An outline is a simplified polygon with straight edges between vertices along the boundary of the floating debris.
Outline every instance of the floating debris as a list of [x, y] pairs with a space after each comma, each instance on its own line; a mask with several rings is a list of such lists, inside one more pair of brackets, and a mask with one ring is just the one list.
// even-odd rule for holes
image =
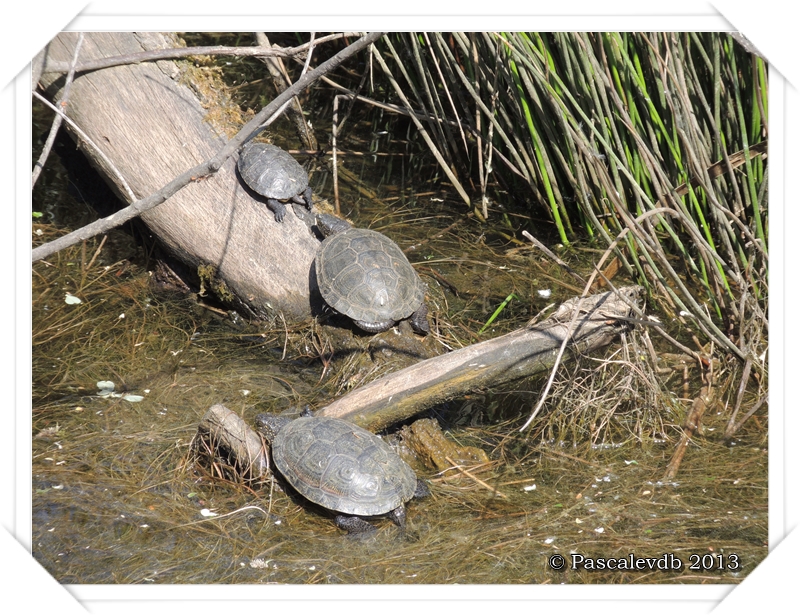
[[120, 393], [115, 393], [115, 383], [111, 381], [100, 381], [96, 383], [98, 390], [97, 396], [105, 398], [110, 397], [121, 398], [129, 402], [141, 402], [145, 397], [136, 394]]

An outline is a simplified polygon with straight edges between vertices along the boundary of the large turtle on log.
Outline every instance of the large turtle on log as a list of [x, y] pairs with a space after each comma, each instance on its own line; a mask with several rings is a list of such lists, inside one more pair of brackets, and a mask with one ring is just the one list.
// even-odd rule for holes
[[414, 331], [423, 335], [431, 331], [427, 318], [428, 309], [424, 302], [425, 286], [397, 244], [381, 233], [367, 229], [355, 228], [346, 221], [328, 214], [318, 214], [317, 226], [325, 238], [315, 258], [315, 271], [320, 295], [331, 308], [351, 318], [358, 327], [367, 332], [375, 333], [387, 330], [399, 321], [408, 318]]

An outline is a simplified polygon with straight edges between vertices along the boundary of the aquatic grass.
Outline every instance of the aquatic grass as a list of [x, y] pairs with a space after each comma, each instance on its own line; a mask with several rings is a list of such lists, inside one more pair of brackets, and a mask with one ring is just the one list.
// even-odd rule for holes
[[[481, 194], [461, 198], [480, 214], [496, 215], [491, 203], [528, 211], [532, 222], [521, 227], [535, 233], [534, 218], [546, 214], [564, 245], [585, 237], [610, 247], [627, 227], [613, 250], [630, 277], [647, 288], [650, 299], [660, 312], [740, 359], [751, 358], [763, 372], [767, 328], [766, 311], [768, 256], [766, 137], [768, 122], [768, 71], [763, 59], [746, 51], [726, 33], [454, 33], [387, 35], [376, 47], [391, 44], [392, 58], [406, 82], [394, 82], [408, 94], [403, 104], [428, 118], [443, 170], [459, 177], [459, 187], [475, 187]], [[754, 319], [760, 324], [756, 329], [739, 326]], [[491, 171], [479, 164], [491, 156]], [[477, 181], [471, 181], [475, 169], [483, 169]]]
[[[736, 386], [735, 374], [722, 365], [722, 403], [736, 410], [729, 418], [709, 412], [709, 435], [684, 462], [679, 487], [654, 483], [670, 453], [662, 438], [678, 431], [681, 409], [665, 386], [655, 389], [641, 340], [649, 330], [637, 328], [632, 345], [613, 350], [604, 369], [567, 366], [569, 379], [547, 402], [553, 410], [524, 435], [515, 429], [539, 382], [521, 383], [515, 392], [484, 391], [438, 406], [453, 438], [485, 449], [493, 462], [469, 473], [511, 498], [499, 499], [467, 476], [448, 478], [428, 469], [420, 474], [432, 484], [434, 497], [410, 504], [408, 526], [403, 531], [386, 522], [367, 542], [342, 536], [328, 518], [272, 486], [256, 491], [199, 473], [188, 450], [199, 419], [210, 404], [224, 401], [244, 416], [306, 402], [318, 408], [346, 377], [351, 385], [375, 376], [361, 366], [340, 368], [350, 357], [334, 357], [316, 322], [292, 328], [278, 321], [254, 330], [227, 327], [204, 301], [153, 298], [137, 258], [120, 256], [118, 238], [100, 251], [94, 240], [33, 266], [34, 370], [32, 555], [61, 583], [424, 583], [737, 583], [767, 555], [766, 413]], [[381, 204], [370, 198], [360, 220], [376, 220], [417, 247], [419, 268], [453, 285], [430, 285], [439, 334], [452, 348], [471, 343], [485, 316], [507, 292], [519, 296], [498, 314], [526, 320], [543, 305], [527, 301], [545, 279], [559, 296], [576, 290], [551, 275], [558, 267], [519, 246], [501, 254], [478, 216], [460, 218], [452, 201], [442, 213], [390, 210], [404, 198], [397, 192]], [[543, 143], [572, 228], [564, 226], [571, 242], [583, 237], [580, 225], [589, 225], [599, 245], [631, 226], [620, 252], [635, 271], [681, 296], [685, 291], [673, 285], [667, 265], [685, 275], [669, 243], [672, 228], [700, 267], [719, 259], [682, 230], [684, 213], [645, 215], [648, 202], [662, 207], [655, 162], [639, 152], [634, 138], [620, 134], [629, 176], [620, 171], [619, 181], [637, 183], [646, 197], [632, 189], [621, 211], [604, 143], [565, 111], [553, 118]], [[431, 46], [465, 45], [469, 60], [457, 69], [436, 56], [444, 79], [458, 80], [459, 69], [485, 103], [480, 107], [462, 89], [447, 82], [454, 106], [469, 104], [471, 112], [453, 123], [448, 95], [431, 91], [442, 103], [424, 107], [450, 128], [419, 118], [431, 135], [452, 131], [442, 154], [462, 145], [461, 126], [473, 158], [453, 158], [452, 167], [468, 192], [492, 196], [480, 204], [493, 220], [525, 186], [547, 207], [534, 156], [526, 150], [527, 126], [504, 132], [516, 155], [500, 148], [499, 127], [511, 127], [513, 110], [498, 93], [514, 80], [503, 60], [505, 44], [491, 33], [417, 35], [422, 65]], [[682, 557], [710, 548], [742, 556], [741, 572], [588, 571], [554, 572], [546, 563], [554, 552], [659, 555], [667, 550]], [[708, 211], [730, 226], [739, 275], [752, 277], [766, 291], [766, 246], [758, 243], [756, 230], [730, 209], [716, 209], [709, 199]], [[568, 34], [561, 37], [571, 51], [562, 55], [552, 37], [535, 43], [536, 50], [547, 49], [549, 71], [586, 84]], [[139, 404], [97, 397], [93, 383], [100, 377], [151, 390]], [[743, 339], [758, 342], [765, 320], [740, 309], [738, 329]], [[733, 450], [715, 437], [727, 422], [735, 433], [749, 416]], [[471, 184], [464, 173], [478, 168], [479, 153], [484, 157], [483, 182]], [[546, 106], [567, 96], [553, 79], [554, 99], [539, 93], [539, 103]], [[569, 189], [578, 185], [594, 207], [580, 208]], [[361, 352], [373, 365], [383, 352], [372, 345]], [[74, 306], [63, 303], [67, 290], [84, 301]], [[554, 147], [551, 134], [572, 143], [570, 148]], [[505, 210], [499, 214], [516, 225], [519, 214]], [[745, 371], [763, 377], [757, 361]], [[756, 182], [761, 200], [767, 183]], [[57, 233], [49, 224], [35, 230]], [[486, 121], [483, 107], [498, 123]]]
[[[33, 483], [33, 556], [61, 583], [348, 583], [357, 584], [548, 583], [736, 583], [767, 555], [767, 454], [754, 421], [745, 426], [733, 451], [718, 440], [708, 439], [684, 460], [679, 488], [654, 482], [670, 452], [662, 440], [677, 430], [680, 416], [673, 396], [651, 376], [651, 366], [641, 361], [647, 330], [635, 332], [621, 349], [611, 349], [603, 370], [592, 364], [566, 367], [568, 375], [548, 402], [553, 410], [527, 434], [516, 432], [520, 408], [525, 408], [537, 382], [522, 382], [514, 392], [479, 392], [444, 407], [452, 440], [485, 450], [493, 462], [452, 477], [427, 468], [417, 471], [431, 486], [433, 497], [410, 503], [406, 530], [381, 521], [377, 534], [363, 541], [344, 536], [324, 513], [281, 491], [279, 483], [262, 486], [232, 483], [196, 466], [190, 447], [199, 420], [209, 405], [222, 400], [247, 419], [257, 412], [278, 410], [302, 400], [316, 406], [333, 395], [334, 377], [315, 383], [322, 370], [318, 361], [306, 362], [316, 325], [298, 327], [284, 357], [275, 332], [261, 344], [242, 345], [239, 328], [218, 327], [211, 315], [162, 300], [148, 302], [147, 273], [133, 262], [122, 275], [115, 265], [104, 278], [99, 274], [118, 258], [103, 254], [88, 268], [97, 245], [88, 241], [84, 268], [80, 247], [69, 248], [50, 263], [35, 263], [34, 323], [51, 325], [60, 318], [49, 298], [58, 299], [58, 313], [87, 309], [83, 333], [63, 329], [60, 340], [34, 346]], [[548, 567], [548, 557], [556, 552], [626, 554], [632, 549], [649, 557], [670, 550], [683, 558], [709, 546], [740, 554], [745, 569], [702, 575], [691, 572], [572, 571], [562, 575]], [[146, 384], [151, 391], [137, 405], [95, 395], [95, 389], [69, 396], [65, 386], [87, 382], [88, 367], [102, 374], [125, 367], [124, 382]], [[482, 274], [476, 281], [502, 278], [501, 285], [521, 298], [531, 275], [502, 268], [496, 255], [459, 265], [465, 275]], [[453, 263], [481, 234], [480, 226], [471, 224], [430, 240], [429, 250]], [[69, 375], [55, 396], [49, 396], [50, 362], [70, 352]], [[90, 300], [78, 306], [63, 305], [62, 287], [75, 288], [83, 271], [91, 283], [80, 293]], [[730, 373], [721, 388], [731, 406], [738, 393]], [[720, 434], [725, 418], [709, 413], [709, 428]], [[452, 269], [442, 271], [464, 290], [471, 286]], [[127, 318], [104, 338], [123, 305]], [[745, 393], [739, 418], [754, 410]], [[531, 271], [555, 268], [550, 261], [530, 264]], [[692, 511], [692, 533], [684, 533], [687, 510]], [[411, 226], [386, 220], [382, 224], [401, 230]], [[485, 485], [509, 497], [499, 499]], [[528, 260], [519, 252], [518, 265]]]
[[520, 299], [512, 293], [507, 296], [477, 333], [482, 334], [496, 319], [505, 308], [511, 301], [513, 299]]

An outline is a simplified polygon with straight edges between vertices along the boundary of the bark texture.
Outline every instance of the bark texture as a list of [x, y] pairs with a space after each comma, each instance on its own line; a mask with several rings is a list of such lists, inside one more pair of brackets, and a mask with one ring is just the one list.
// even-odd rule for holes
[[[243, 188], [236, 173], [234, 156], [214, 175], [194, 181], [159, 206], [140, 215], [143, 221], [171, 254], [197, 272], [202, 266], [205, 280], [215, 279], [211, 286], [220, 298], [254, 317], [265, 318], [278, 311], [298, 320], [309, 316], [309, 274], [319, 242], [310, 231], [308, 225], [291, 212], [278, 224], [265, 204], [252, 198]], [[177, 176], [215, 155], [228, 141], [208, 120], [208, 114], [192, 88], [182, 82], [180, 66], [171, 60], [108, 68], [76, 75], [65, 111], [112, 163], [119, 175], [82, 139], [75, 140], [126, 204], [131, 202], [118, 176], [122, 175], [138, 200], [158, 190]], [[82, 61], [178, 45], [171, 35], [155, 33], [87, 33], [78, 58]], [[53, 101], [58, 97], [64, 74], [47, 71], [47, 62], [71, 61], [78, 35], [74, 33], [62, 33], [46, 46], [39, 84]]]
[[[552, 317], [538, 324], [439, 356], [425, 360], [376, 380], [345, 395], [318, 411], [317, 415], [343, 418], [375, 433], [437, 404], [477, 391], [499, 386], [549, 370], [553, 365], [565, 338], [567, 342], [565, 360], [572, 360], [576, 355], [590, 353], [612, 343], [621, 332], [629, 329], [630, 306], [614, 293], [608, 292], [570, 300], [561, 305]], [[638, 303], [642, 287], [619, 288], [619, 293], [631, 303]]]

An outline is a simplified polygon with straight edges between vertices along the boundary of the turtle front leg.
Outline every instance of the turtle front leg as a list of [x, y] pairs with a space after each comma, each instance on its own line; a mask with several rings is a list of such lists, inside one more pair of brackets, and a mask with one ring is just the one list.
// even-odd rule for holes
[[275, 220], [278, 222], [282, 222], [286, 214], [286, 208], [284, 204], [278, 200], [270, 198], [266, 200], [267, 205], [271, 211], [273, 211], [275, 215]]
[[356, 516], [337, 515], [334, 519], [337, 526], [341, 529], [346, 531], [350, 534], [359, 534], [373, 532], [378, 529], [377, 528], [365, 520]]
[[312, 189], [309, 185], [304, 192], [294, 196], [290, 198], [293, 203], [296, 203], [305, 207], [310, 211], [311, 211], [313, 203], [312, 202]]

